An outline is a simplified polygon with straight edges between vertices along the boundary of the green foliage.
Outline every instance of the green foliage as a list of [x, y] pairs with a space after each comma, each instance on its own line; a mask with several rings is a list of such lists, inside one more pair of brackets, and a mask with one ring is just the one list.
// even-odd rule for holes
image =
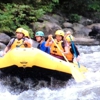
[[89, 2], [88, 9], [89, 10], [100, 12], [100, 1], [96, 0]]
[[59, 3], [59, 0], [51, 0], [55, 3]]
[[[93, 13], [98, 12], [100, 12], [100, 0], [77, 0], [79, 1], [75, 0], [62, 0], [64, 1], [60, 0], [59, 1], [59, 6], [58, 4], [59, 9], [63, 9], [60, 11], [62, 11], [68, 15], [72, 14], [73, 13], [81, 15], [88, 17], [92, 17], [90, 16], [93, 15]], [[58, 9], [57, 7], [56, 11]]]
[[[6, 2], [4, 3], [0, 3], [0, 32], [12, 32], [16, 30], [16, 28], [20, 27], [21, 26], [27, 27], [27, 29], [30, 27], [28, 27], [31, 22], [36, 22], [38, 18], [39, 18], [45, 14], [45, 13], [52, 12], [53, 9], [57, 2], [58, 4], [59, 0], [53, 0], [49, 1], [45, 0], [41, 1], [43, 0], [26, 0], [24, 3], [24, 0], [13, 0], [13, 4], [10, 0], [10, 3], [6, 3], [7, 2], [9, 1], [4, 1], [2, 0], [2, 2]], [[29, 33], [32, 33], [32, 29], [31, 32]]]
[[46, 12], [52, 12], [53, 10], [54, 5], [55, 4], [51, 3], [47, 6], [48, 5], [40, 5], [40, 9], [41, 8]]
[[38, 21], [36, 20], [46, 12], [42, 10], [44, 9], [39, 9], [35, 10], [33, 6], [29, 5], [23, 5], [11, 4], [7, 3], [9, 4], [2, 4], [1, 3], [2, 7], [0, 11], [0, 31], [3, 32], [1, 31], [7, 32], [11, 32], [15, 31], [16, 28], [22, 26], [22, 25], [26, 27], [29, 27], [27, 26], [31, 23], [30, 22]]
[[80, 16], [77, 14], [70, 14], [69, 19], [71, 22], [79, 22], [81, 17], [82, 16]]

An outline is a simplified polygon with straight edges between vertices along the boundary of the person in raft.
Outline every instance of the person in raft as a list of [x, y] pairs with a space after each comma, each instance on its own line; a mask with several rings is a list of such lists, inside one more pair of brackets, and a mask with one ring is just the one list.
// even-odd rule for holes
[[7, 46], [6, 47], [4, 51], [4, 55], [3, 53], [4, 56], [8, 51], [13, 49], [17, 47], [24, 48], [31, 48], [31, 44], [29, 40], [30, 39], [25, 38], [24, 35], [25, 37], [24, 30], [23, 28], [18, 28], [15, 33], [16, 33], [16, 38], [11, 39]]
[[41, 31], [37, 31], [35, 35], [36, 41], [40, 44], [38, 44], [37, 48], [49, 54], [50, 54], [50, 48], [45, 46], [45, 42], [46, 44], [44, 37], [44, 33]]
[[24, 35], [24, 37], [28, 39], [29, 42], [30, 40], [30, 42], [33, 47], [33, 40], [30, 38], [29, 33], [28, 31], [24, 29], [23, 31]]
[[[75, 49], [76, 53], [76, 60], [78, 61], [80, 57], [79, 55], [80, 55], [78, 50], [76, 46], [74, 44], [74, 49], [73, 48], [72, 43], [71, 43], [74, 39], [74, 37], [72, 36], [70, 31], [67, 31], [65, 34], [65, 39], [64, 37], [65, 41], [65, 48], [64, 46], [65, 52], [64, 53], [69, 62], [73, 62], [74, 58], [74, 54], [75, 54], [74, 50]], [[69, 38], [69, 36], [70, 36], [70, 37]]]
[[64, 58], [62, 54], [63, 51], [64, 53], [64, 41], [63, 43], [64, 35], [64, 31], [62, 30], [57, 30], [55, 33], [55, 39], [54, 40], [57, 44], [61, 50], [62, 51], [60, 51], [52, 40], [51, 37], [53, 36], [51, 35], [48, 36], [48, 40], [46, 41], [46, 45], [44, 46], [50, 47], [50, 54], [53, 56], [62, 60], [64, 60]]

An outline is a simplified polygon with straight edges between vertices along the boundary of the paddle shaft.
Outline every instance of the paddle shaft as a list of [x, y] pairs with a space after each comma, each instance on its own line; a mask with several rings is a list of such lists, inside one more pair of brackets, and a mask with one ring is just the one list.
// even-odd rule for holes
[[[73, 51], [74, 49], [75, 58], [77, 58], [77, 56], [74, 43], [71, 38], [71, 36], [69, 36], [69, 37], [71, 41]], [[80, 67], [80, 65], [78, 61], [76, 59], [79, 69]]]

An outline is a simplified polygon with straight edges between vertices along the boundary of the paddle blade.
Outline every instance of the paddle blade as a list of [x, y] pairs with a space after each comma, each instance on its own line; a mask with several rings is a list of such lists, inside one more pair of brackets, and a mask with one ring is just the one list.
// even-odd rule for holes
[[79, 73], [79, 69], [78, 71], [74, 66], [69, 67], [71, 68], [71, 71], [72, 75], [74, 78], [76, 82], [81, 82], [85, 80], [85, 76], [80, 72]]
[[75, 68], [79, 70], [80, 72], [84, 73], [88, 71], [88, 70], [85, 66], [81, 65], [80, 64], [80, 68], [79, 68], [77, 63], [75, 61], [74, 64]]

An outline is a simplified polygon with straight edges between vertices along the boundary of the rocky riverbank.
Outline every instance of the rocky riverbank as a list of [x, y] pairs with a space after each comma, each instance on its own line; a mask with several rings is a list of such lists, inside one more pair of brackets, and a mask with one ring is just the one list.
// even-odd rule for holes
[[[46, 38], [48, 34], [54, 34], [54, 32], [58, 29], [68, 30], [72, 31], [73, 34], [75, 38], [75, 42], [76, 44], [89, 45], [96, 45], [100, 44], [99, 40], [100, 36], [100, 23], [94, 23], [93, 20], [86, 18], [81, 16], [81, 18], [79, 22], [77, 23], [71, 23], [67, 17], [65, 17], [55, 14], [51, 14], [53, 15], [44, 15], [43, 17], [39, 18], [37, 22], [34, 22], [30, 24], [30, 29], [31, 27], [34, 33], [39, 30], [43, 31], [43, 33], [44, 31]], [[0, 33], [0, 50], [4, 49], [11, 38], [11, 36], [8, 36], [8, 35], [4, 33]]]

